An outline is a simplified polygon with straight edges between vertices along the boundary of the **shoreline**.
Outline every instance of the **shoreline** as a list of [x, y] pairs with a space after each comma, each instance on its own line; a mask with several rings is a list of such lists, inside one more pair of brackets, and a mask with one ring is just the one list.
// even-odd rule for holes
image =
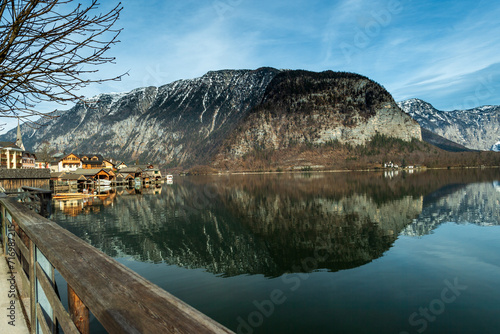
[[349, 173], [354, 172], [373, 172], [396, 171], [406, 171], [421, 172], [429, 170], [449, 170], [472, 169], [489, 169], [500, 168], [500, 165], [496, 166], [477, 166], [449, 167], [429, 167], [407, 168], [377, 168], [355, 169], [338, 169], [316, 170], [313, 169], [309, 170], [293, 170], [271, 171], [228, 171], [209, 173], [201, 173], [189, 174], [189, 172], [184, 172], [177, 174], [180, 176], [211, 175], [249, 175], [272, 174], [293, 174], [316, 173], [340, 173], [345, 172]]

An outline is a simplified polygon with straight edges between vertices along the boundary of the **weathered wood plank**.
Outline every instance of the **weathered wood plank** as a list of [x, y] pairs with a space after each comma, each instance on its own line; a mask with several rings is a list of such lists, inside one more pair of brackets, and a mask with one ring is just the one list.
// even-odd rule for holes
[[14, 239], [16, 245], [20, 251], [20, 252], [26, 261], [29, 261], [30, 256], [29, 251], [29, 250], [25, 245], [24, 243], [19, 237], [16, 232]]
[[68, 284], [67, 288], [68, 294], [68, 299], [69, 313], [72, 320], [81, 334], [88, 334], [90, 331], [89, 310], [70, 286]]
[[29, 266], [30, 288], [30, 319], [29, 317], [30, 332], [31, 334], [36, 333], [36, 301], [34, 297], [36, 294], [36, 282], [35, 265], [34, 267], [35, 259], [35, 246], [33, 241], [30, 241], [29, 246], [30, 257], [30, 261], [31, 265]]
[[51, 190], [39, 188], [27, 186], [22, 186], [22, 189], [26, 191], [35, 192], [46, 194], [51, 194], [52, 192]]
[[22, 226], [25, 232], [38, 247], [90, 310], [102, 324], [108, 332], [115, 333], [233, 333], [231, 331], [139, 275], [56, 224], [32, 212], [25, 211], [16, 203], [8, 199], [0, 199], [6, 207]]
[[65, 334], [79, 334], [79, 332], [75, 325], [71, 320], [69, 315], [64, 308], [56, 294], [50, 282], [49, 278], [37, 261], [36, 266], [36, 272], [37, 278], [46, 296], [59, 323]]
[[30, 282], [20, 263], [16, 260], [15, 260], [14, 264], [15, 270], [16, 282], [18, 282], [19, 293], [22, 299], [23, 298], [29, 297], [30, 293], [31, 285], [30, 287]]
[[43, 311], [39, 303], [36, 303], [37, 317], [39, 323], [43, 334], [51, 334], [51, 331], [47, 323], [43, 314]]

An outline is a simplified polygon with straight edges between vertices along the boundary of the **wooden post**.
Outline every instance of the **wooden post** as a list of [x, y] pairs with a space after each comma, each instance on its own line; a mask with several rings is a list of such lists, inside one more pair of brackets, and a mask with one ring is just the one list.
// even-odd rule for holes
[[68, 283], [67, 287], [68, 291], [68, 299], [69, 313], [72, 320], [81, 334], [89, 334], [89, 310], [88, 308], [77, 295]]
[[37, 305], [36, 290], [36, 286], [37, 284], [35, 267], [36, 265], [36, 257], [35, 255], [36, 251], [36, 247], [33, 241], [30, 238], [29, 245], [30, 258], [29, 269], [30, 293], [30, 318], [29, 325], [31, 334], [35, 334], [37, 330], [37, 318], [36, 314], [37, 310], [36, 305]]

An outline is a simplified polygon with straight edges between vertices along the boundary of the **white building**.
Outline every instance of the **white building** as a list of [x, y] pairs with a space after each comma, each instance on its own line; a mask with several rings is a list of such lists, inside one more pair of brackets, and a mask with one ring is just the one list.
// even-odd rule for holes
[[21, 148], [10, 142], [0, 142], [0, 162], [1, 168], [14, 169], [22, 168], [22, 160], [23, 150]]

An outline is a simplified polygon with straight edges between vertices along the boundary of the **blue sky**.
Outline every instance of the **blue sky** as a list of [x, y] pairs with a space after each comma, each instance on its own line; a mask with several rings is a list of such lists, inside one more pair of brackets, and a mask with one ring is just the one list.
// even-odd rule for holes
[[[500, 104], [500, 3], [495, 1], [356, 0], [331, 1], [317, 0], [215, 0], [126, 1], [118, 25], [124, 29], [120, 37], [121, 43], [112, 48], [108, 54], [116, 57], [116, 64], [101, 67], [98, 76], [112, 76], [129, 71], [121, 82], [110, 82], [85, 88], [81, 93], [89, 97], [100, 93], [129, 91], [135, 88], [150, 85], [159, 86], [176, 80], [198, 77], [211, 70], [228, 69], [253, 69], [263, 66], [290, 69], [349, 71], [363, 74], [383, 85], [398, 101], [415, 97], [425, 100], [441, 110], [464, 109], [482, 105]], [[112, 6], [112, 1], [105, 1], [102, 6]]]

